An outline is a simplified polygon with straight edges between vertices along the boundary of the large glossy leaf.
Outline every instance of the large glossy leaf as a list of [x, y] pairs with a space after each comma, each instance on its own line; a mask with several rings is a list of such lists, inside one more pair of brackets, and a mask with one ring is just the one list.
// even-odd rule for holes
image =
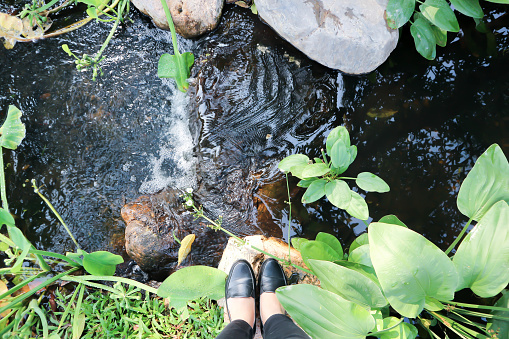
[[319, 232], [314, 240], [319, 241], [328, 244], [338, 255], [339, 257], [343, 257], [343, 251], [342, 246], [339, 240], [334, 236], [328, 233], [320, 232]]
[[399, 323], [399, 325], [387, 331], [380, 334], [379, 337], [381, 339], [413, 339], [417, 337], [418, 332], [417, 328], [413, 325], [405, 322], [401, 322], [401, 320], [397, 318], [393, 317], [383, 318], [383, 328], [390, 328]]
[[87, 272], [93, 275], [102, 276], [110, 276], [114, 275], [116, 269], [116, 265], [124, 262], [123, 257], [111, 253], [106, 251], [97, 251], [90, 253], [85, 253], [83, 256], [83, 266]]
[[309, 260], [310, 267], [320, 280], [321, 287], [339, 295], [345, 299], [371, 308], [380, 308], [386, 306], [388, 303], [378, 285], [364, 275], [356, 271], [340, 265], [327, 261], [313, 260]]
[[327, 182], [323, 179], [318, 179], [320, 180], [313, 181], [309, 186], [304, 194], [302, 198], [302, 203], [311, 203], [316, 201], [325, 195], [325, 186]]
[[343, 126], [338, 126], [331, 131], [327, 137], [326, 144], [326, 149], [328, 154], [331, 155], [332, 148], [334, 145], [338, 140], [342, 140], [347, 147], [350, 147], [350, 138], [348, 130]]
[[295, 237], [291, 239], [291, 243], [294, 248], [298, 251], [300, 251], [300, 246], [304, 243], [309, 241], [310, 240], [303, 238]]
[[386, 20], [390, 28], [396, 29], [402, 27], [409, 20], [413, 13], [415, 8], [415, 0], [389, 0], [387, 5], [386, 12]]
[[447, 31], [440, 28], [434, 25], [431, 25], [432, 30], [435, 38], [435, 41], [438, 46], [445, 47], [447, 43]]
[[362, 274], [371, 280], [381, 288], [381, 286], [375, 272], [373, 267], [372, 266], [368, 266], [353, 262], [342, 260], [340, 261], [335, 261], [334, 263], [345, 267], [355, 271]]
[[[498, 333], [498, 338], [509, 338], [509, 320], [497, 319], [489, 319], [487, 328], [491, 331]], [[492, 315], [507, 318], [509, 318], [509, 290], [502, 291], [503, 295], [494, 305], [496, 307], [502, 307], [507, 308], [507, 311], [502, 311], [498, 310], [496, 311], [491, 311]]]
[[292, 167], [300, 165], [307, 165], [309, 161], [309, 159], [306, 155], [298, 154], [294, 154], [285, 158], [279, 162], [278, 167], [280, 170], [287, 173], [292, 171]]
[[351, 191], [351, 196], [352, 198], [349, 205], [346, 210], [350, 215], [361, 220], [367, 220], [369, 217], [369, 210], [367, 204], [362, 196], [361, 196], [357, 193], [353, 191]]
[[484, 298], [495, 296], [503, 290], [509, 282], [509, 205], [504, 201], [498, 201], [486, 214], [461, 243], [453, 259], [460, 278], [457, 290], [469, 287], [478, 295]]
[[369, 332], [375, 326], [375, 321], [369, 312], [361, 306], [346, 300], [333, 293], [312, 285], [299, 284], [290, 286], [281, 287], [276, 292], [278, 299], [285, 309], [303, 330], [313, 338], [317, 338], [321, 339], [326, 338], [364, 339]]
[[318, 241], [308, 241], [300, 244], [300, 249], [301, 255], [305, 263], [309, 268], [308, 261], [310, 259], [322, 260], [333, 261], [340, 260], [343, 258], [335, 250], [325, 243]]
[[425, 18], [438, 27], [448, 31], [455, 32], [459, 32], [459, 25], [455, 15], [449, 4], [446, 0], [426, 0], [423, 4], [419, 6], [421, 12]]
[[484, 15], [483, 11], [479, 3], [479, 0], [450, 0], [451, 4], [453, 5], [455, 9], [464, 14], [471, 17], [476, 18], [482, 18]]
[[331, 150], [331, 154], [330, 155], [333, 166], [337, 168], [342, 168], [347, 167], [350, 163], [350, 153], [346, 145], [343, 140], [337, 140], [335, 144], [333, 146]]
[[352, 197], [350, 188], [346, 182], [342, 180], [336, 179], [326, 184], [325, 188], [325, 192], [328, 200], [335, 206], [342, 209], [346, 209], [350, 204]]
[[351, 253], [352, 252], [357, 248], [363, 245], [368, 244], [369, 244], [368, 234], [366, 233], [362, 233], [364, 234], [359, 235], [352, 243], [349, 248], [349, 252]]
[[348, 261], [360, 264], [373, 267], [370, 254], [369, 244], [365, 244], [358, 247], [351, 251], [348, 258]]
[[306, 178], [322, 176], [330, 171], [330, 169], [326, 164], [322, 163], [314, 163], [316, 164], [311, 164], [305, 167], [305, 168], [302, 172], [302, 178]]
[[474, 166], [463, 182], [458, 193], [457, 206], [461, 213], [472, 219], [479, 221], [490, 208], [494, 204], [500, 200], [504, 200], [509, 203], [509, 163], [502, 150], [497, 144], [493, 144], [478, 158]]
[[0, 146], [6, 148], [15, 150], [19, 145], [25, 136], [25, 126], [20, 119], [23, 113], [16, 107], [10, 104], [8, 111], [6, 120], [0, 128]]
[[436, 41], [433, 30], [429, 22], [421, 15], [416, 17], [410, 28], [411, 34], [414, 39], [416, 50], [424, 57], [429, 60], [435, 59], [436, 55]]
[[405, 227], [407, 227], [397, 216], [393, 215], [387, 215], [383, 217], [377, 222], [397, 225]]
[[458, 284], [458, 275], [454, 265], [445, 253], [421, 235], [407, 228], [395, 225], [382, 223], [372, 223], [368, 229], [370, 252], [373, 265], [386, 297], [393, 308], [402, 315], [413, 319], [423, 310], [427, 296], [441, 300], [452, 300]]
[[390, 188], [388, 184], [382, 179], [376, 175], [372, 173], [368, 172], [363, 172], [357, 175], [356, 184], [362, 189], [368, 192], [377, 192], [382, 193], [389, 192]]

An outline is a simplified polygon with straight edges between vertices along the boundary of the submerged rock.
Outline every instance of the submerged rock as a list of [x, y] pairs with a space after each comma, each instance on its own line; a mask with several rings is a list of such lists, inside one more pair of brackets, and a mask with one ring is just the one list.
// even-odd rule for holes
[[[214, 30], [219, 22], [224, 4], [224, 0], [167, 0], [167, 1], [177, 33], [186, 38], [193, 38]], [[143, 13], [151, 17], [155, 24], [159, 27], [168, 30], [169, 26], [160, 0], [131, 0], [132, 3]]]
[[384, 62], [397, 45], [399, 35], [398, 30], [389, 29], [385, 20], [385, 11], [388, 0], [341, 0], [297, 0], [293, 1], [275, 0], [257, 0], [256, 4], [259, 16], [281, 36], [312, 59], [328, 67], [340, 70], [346, 73], [357, 74], [370, 72]]

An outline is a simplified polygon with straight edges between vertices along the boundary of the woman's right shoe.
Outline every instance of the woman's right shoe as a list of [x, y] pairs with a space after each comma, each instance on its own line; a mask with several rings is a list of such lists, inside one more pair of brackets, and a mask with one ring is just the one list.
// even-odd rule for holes
[[286, 277], [283, 270], [278, 261], [272, 258], [269, 258], [263, 262], [261, 267], [258, 278], [259, 292], [260, 295], [265, 292], [275, 292], [277, 288], [287, 285]]
[[[251, 297], [255, 298], [256, 280], [253, 270], [249, 262], [243, 259], [239, 259], [231, 267], [225, 286], [225, 296], [227, 313], [230, 321], [232, 320], [228, 306], [228, 298], [246, 298]], [[252, 327], [255, 331], [256, 320], [255, 316], [255, 321]], [[254, 310], [252, 314], [256, 314]]]

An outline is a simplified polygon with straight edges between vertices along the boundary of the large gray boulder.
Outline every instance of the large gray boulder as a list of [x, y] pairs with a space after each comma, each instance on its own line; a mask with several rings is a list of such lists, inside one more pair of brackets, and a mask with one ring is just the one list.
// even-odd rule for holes
[[366, 73], [375, 69], [384, 62], [397, 45], [399, 31], [388, 28], [385, 19], [386, 0], [255, 0], [259, 16], [281, 36], [312, 59], [328, 67], [352, 74]]
[[[166, 0], [172, 16], [177, 33], [186, 38], [191, 38], [196, 37], [211, 31], [216, 28], [220, 20], [224, 3], [224, 0]], [[143, 13], [151, 17], [154, 23], [159, 27], [165, 29], [169, 29], [168, 23], [160, 0], [131, 0], [134, 6]]]

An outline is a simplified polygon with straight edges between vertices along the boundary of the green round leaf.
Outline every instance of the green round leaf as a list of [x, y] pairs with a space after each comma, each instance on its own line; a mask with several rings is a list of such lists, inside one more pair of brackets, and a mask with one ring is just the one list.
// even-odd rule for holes
[[426, 0], [419, 8], [423, 16], [436, 26], [445, 30], [453, 32], [459, 32], [459, 25], [455, 15], [448, 2], [444, 0]]
[[338, 253], [325, 243], [318, 241], [308, 241], [300, 244], [300, 252], [303, 260], [309, 268], [308, 261], [310, 259], [322, 260], [333, 261], [340, 260], [343, 258]]
[[388, 304], [388, 303], [379, 287], [370, 279], [358, 272], [328, 261], [314, 260], [309, 260], [310, 267], [320, 280], [321, 287], [327, 290], [337, 294], [345, 299], [360, 305], [367, 306], [371, 308], [381, 308]]
[[368, 229], [370, 252], [372, 262], [386, 297], [393, 308], [402, 315], [413, 319], [423, 310], [427, 296], [441, 300], [452, 300], [458, 283], [458, 274], [451, 260], [436, 246], [421, 235], [407, 228], [391, 224], [377, 223], [371, 223]]
[[95, 251], [97, 252], [87, 253], [83, 255], [83, 266], [87, 272], [93, 275], [100, 276], [111, 276], [115, 274], [116, 265], [124, 262], [123, 257], [111, 253], [106, 251]]
[[[310, 166], [309, 164], [305, 164], [303, 165], [296, 165], [291, 168], [291, 171], [292, 175], [297, 177], [301, 179], [305, 179], [303, 176], [303, 171], [309, 166]], [[318, 178], [313, 178], [316, 179]], [[310, 177], [309, 179], [311, 179]]]
[[291, 239], [291, 243], [294, 248], [298, 251], [300, 251], [300, 246], [304, 243], [309, 241], [310, 240], [303, 238], [295, 237]]
[[356, 184], [362, 189], [368, 192], [375, 192], [384, 193], [390, 191], [388, 184], [382, 179], [376, 175], [369, 172], [362, 172], [357, 176], [356, 180]]
[[20, 119], [23, 113], [16, 107], [10, 104], [8, 111], [6, 120], [0, 128], [0, 146], [6, 148], [14, 150], [18, 147], [25, 136], [25, 126]]
[[494, 205], [490, 209], [462, 242], [453, 258], [453, 262], [457, 269], [460, 278], [457, 290], [469, 287], [475, 293], [481, 297], [486, 298], [494, 296], [501, 292], [505, 288], [509, 282], [509, 205], [504, 201], [500, 201]]
[[335, 338], [364, 339], [375, 325], [375, 321], [369, 312], [364, 308], [352, 302], [348, 301], [333, 293], [312, 285], [301, 284], [289, 286], [281, 287], [277, 289], [276, 294], [278, 299], [285, 309], [303, 330], [313, 338]]
[[302, 172], [302, 177], [305, 178], [316, 177], [324, 175], [330, 171], [330, 169], [326, 164], [320, 163], [316, 164], [315, 162], [315, 164], [311, 164], [306, 166], [304, 170]]
[[358, 247], [352, 251], [350, 253], [348, 259], [349, 262], [357, 263], [366, 266], [373, 267], [373, 266], [370, 255], [369, 243]]
[[305, 188], [309, 187], [309, 185], [314, 181], [319, 179], [315, 177], [314, 178], [304, 179], [300, 180], [297, 185], [299, 187]]
[[387, 331], [380, 334], [380, 339], [392, 339], [396, 338], [401, 339], [413, 339], [417, 337], [418, 332], [417, 328], [413, 325], [405, 322], [401, 322], [401, 320], [397, 318], [393, 317], [383, 318], [383, 328], [390, 328], [399, 323], [399, 325]]
[[343, 126], [339, 126], [335, 128], [329, 133], [329, 134], [326, 141], [326, 149], [328, 154], [331, 155], [331, 151], [333, 146], [338, 140], [342, 140], [347, 147], [350, 147], [350, 138], [348, 130]]
[[384, 223], [398, 225], [400, 226], [407, 227], [397, 216], [393, 215], [387, 215], [383, 217], [377, 222]]
[[435, 59], [436, 55], [436, 42], [433, 30], [429, 22], [421, 16], [417, 17], [412, 24], [410, 28], [411, 34], [414, 39], [416, 50], [424, 57], [429, 60]]
[[307, 165], [309, 161], [309, 159], [306, 155], [298, 154], [294, 154], [285, 158], [279, 162], [278, 167], [280, 170], [286, 173], [291, 171], [292, 167], [299, 165]]
[[364, 233], [360, 235], [354, 240], [350, 246], [349, 251], [349, 253], [353, 252], [355, 249], [363, 245], [369, 244], [368, 235], [367, 233]]
[[342, 180], [336, 179], [326, 184], [325, 188], [325, 192], [328, 200], [335, 206], [342, 209], [345, 209], [349, 207], [352, 196], [350, 188], [346, 182]]
[[188, 301], [203, 297], [207, 297], [211, 299], [217, 300], [224, 297], [225, 282], [227, 277], [226, 273], [218, 269], [206, 266], [189, 266], [181, 269], [170, 275], [160, 286], [157, 291], [158, 295], [164, 298], [169, 298], [170, 307], [180, 309], [186, 306]]
[[455, 7], [454, 8], [465, 15], [469, 16], [473, 18], [482, 18], [484, 15], [483, 11], [479, 3], [479, 0], [450, 0], [451, 4]]
[[432, 30], [434, 35], [436, 44], [442, 47], [445, 47], [447, 43], [447, 31], [440, 28], [434, 25], [431, 25]]
[[333, 146], [330, 155], [333, 166], [337, 168], [342, 168], [349, 165], [350, 157], [349, 149], [348, 149], [343, 140], [337, 140], [335, 144]]
[[3, 224], [10, 226], [15, 226], [15, 222], [13, 216], [6, 210], [4, 208], [0, 208], [0, 226], [5, 225]]
[[328, 233], [320, 232], [319, 232], [314, 240], [319, 241], [325, 243], [331, 247], [337, 253], [339, 257], [343, 257], [343, 251], [342, 246], [339, 240], [334, 236]]
[[369, 210], [364, 198], [357, 193], [351, 190], [351, 194], [352, 198], [348, 207], [346, 210], [350, 215], [361, 220], [367, 220], [369, 217]]
[[479, 221], [490, 208], [500, 200], [504, 200], [509, 203], [509, 163], [502, 150], [497, 144], [493, 144], [478, 158], [474, 166], [463, 182], [460, 188], [457, 199], [457, 206], [461, 213], [472, 219]]
[[386, 12], [386, 20], [390, 28], [396, 29], [402, 27], [409, 20], [413, 13], [415, 8], [415, 0], [389, 0], [387, 5]]
[[316, 201], [325, 195], [325, 190], [326, 180], [322, 179], [318, 179], [320, 180], [313, 181], [307, 189], [302, 198], [302, 203], [311, 203]]

